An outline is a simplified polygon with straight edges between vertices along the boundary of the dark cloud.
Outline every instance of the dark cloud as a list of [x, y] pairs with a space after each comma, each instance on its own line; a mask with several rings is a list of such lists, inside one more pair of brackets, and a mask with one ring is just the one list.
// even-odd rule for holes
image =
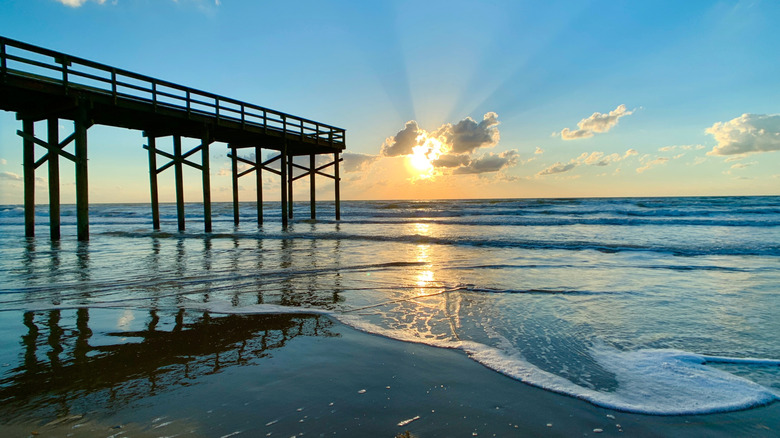
[[500, 139], [498, 128], [499, 123], [497, 113], [489, 112], [483, 116], [483, 121], [477, 122], [469, 116], [453, 125], [448, 123], [441, 126], [431, 134], [421, 129], [416, 121], [412, 120], [406, 123], [405, 127], [394, 136], [386, 139], [382, 146], [380, 155], [390, 157], [412, 154], [414, 147], [419, 145], [418, 137], [422, 134], [425, 136], [437, 139], [443, 144], [445, 151], [453, 155], [470, 154], [479, 148], [496, 146]]
[[498, 143], [500, 136], [497, 127], [499, 123], [497, 119], [498, 115], [494, 112], [488, 112], [484, 116], [482, 121], [478, 123], [469, 116], [454, 125], [448, 124], [442, 126], [436, 131], [435, 136], [445, 139], [445, 144], [451, 147], [451, 152], [455, 154], [473, 153], [477, 148], [494, 146]]
[[468, 165], [472, 159], [467, 155], [451, 155], [443, 155], [436, 160], [432, 163], [434, 167], [438, 167], [453, 168]]
[[577, 163], [573, 162], [565, 164], [558, 162], [553, 165], [537, 173], [538, 176], [550, 175], [554, 174], [563, 173], [573, 169], [577, 166]]
[[351, 172], [355, 172], [367, 170], [373, 162], [380, 158], [378, 155], [372, 155], [346, 152], [341, 155], [344, 159], [343, 166], [344, 171], [348, 173]]
[[412, 120], [407, 122], [404, 129], [400, 131], [393, 137], [386, 139], [386, 140], [381, 149], [381, 155], [384, 156], [391, 157], [411, 154], [413, 147], [417, 145], [417, 138], [421, 132], [421, 131], [416, 121]]
[[456, 174], [475, 174], [495, 172], [507, 167], [511, 167], [517, 164], [519, 157], [517, 150], [510, 150], [499, 154], [492, 153], [488, 153], [471, 161], [468, 165], [456, 168], [453, 173]]

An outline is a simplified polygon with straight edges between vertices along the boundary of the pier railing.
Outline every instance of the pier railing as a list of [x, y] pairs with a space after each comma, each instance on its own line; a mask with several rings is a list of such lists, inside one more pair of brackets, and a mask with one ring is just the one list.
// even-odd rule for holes
[[285, 135], [298, 137], [302, 141], [309, 141], [334, 147], [343, 146], [345, 142], [345, 130], [332, 126], [267, 108], [128, 71], [7, 38], [0, 36], [0, 76], [16, 75], [59, 84], [67, 91], [71, 88], [85, 89], [112, 97], [115, 103], [120, 99], [139, 101], [152, 105], [156, 109], [160, 107], [186, 112], [187, 116], [196, 115], [214, 118], [217, 122], [228, 121]]

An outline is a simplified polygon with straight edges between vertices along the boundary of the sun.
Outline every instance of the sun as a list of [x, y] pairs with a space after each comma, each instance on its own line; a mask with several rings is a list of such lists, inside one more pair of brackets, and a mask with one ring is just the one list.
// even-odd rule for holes
[[422, 178], [426, 179], [432, 176], [433, 169], [433, 165], [431, 161], [427, 156], [425, 146], [415, 146], [413, 149], [413, 154], [409, 155], [409, 162], [414, 171]]
[[424, 132], [417, 136], [417, 146], [412, 147], [412, 153], [407, 156], [409, 165], [413, 174], [413, 180], [428, 179], [433, 179], [436, 175], [435, 167], [433, 163], [442, 155], [447, 152], [446, 147], [439, 139], [430, 136]]

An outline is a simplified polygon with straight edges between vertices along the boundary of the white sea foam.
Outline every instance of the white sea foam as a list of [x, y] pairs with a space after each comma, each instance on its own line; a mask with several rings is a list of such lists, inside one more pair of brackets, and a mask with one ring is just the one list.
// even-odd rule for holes
[[406, 426], [407, 425], [421, 418], [420, 417], [419, 415], [402, 421], [397, 424], [400, 427]]
[[[615, 374], [619, 384], [616, 391], [605, 396], [599, 393], [595, 403], [616, 409], [655, 414], [701, 414], [744, 409], [777, 401], [780, 396], [769, 389], [751, 381], [706, 365], [708, 357], [677, 350], [654, 350], [620, 351], [604, 346], [596, 346], [591, 349], [591, 354], [602, 367]], [[720, 358], [722, 362], [753, 364], [779, 363], [773, 360], [755, 359]]]

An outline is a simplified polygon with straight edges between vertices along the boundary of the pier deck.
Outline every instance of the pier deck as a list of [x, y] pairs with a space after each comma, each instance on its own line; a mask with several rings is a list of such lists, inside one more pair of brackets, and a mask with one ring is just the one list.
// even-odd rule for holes
[[[148, 139], [150, 182], [154, 229], [159, 229], [156, 175], [173, 166], [176, 172], [177, 200], [179, 207], [179, 229], [184, 230], [182, 165], [187, 165], [202, 171], [206, 231], [211, 231], [210, 204], [209, 145], [214, 142], [227, 143], [233, 163], [233, 194], [235, 221], [238, 221], [238, 178], [255, 171], [258, 196], [258, 222], [262, 224], [262, 169], [281, 176], [282, 220], [284, 226], [291, 215], [292, 182], [307, 175], [311, 181], [312, 219], [315, 215], [314, 175], [319, 175], [334, 179], [336, 186], [336, 217], [339, 218], [339, 155], [345, 148], [345, 129], [139, 74], [6, 38], [0, 36], [0, 109], [16, 112], [24, 127], [18, 134], [23, 138], [24, 155], [26, 230], [28, 236], [33, 236], [34, 170], [45, 162], [49, 165], [49, 203], [52, 216], [50, 227], [52, 238], [59, 238], [59, 156], [75, 162], [79, 239], [88, 240], [87, 129], [94, 124], [141, 130]], [[74, 133], [60, 142], [58, 119], [74, 120]], [[201, 146], [184, 153], [180, 150], [182, 136], [201, 140]], [[158, 149], [156, 138], [173, 137], [173, 151], [168, 153]], [[35, 122], [48, 121], [47, 140], [35, 137]], [[324, 154], [334, 155], [330, 163], [315, 167], [315, 156]], [[277, 150], [278, 156], [262, 162], [261, 149]], [[39, 160], [34, 159], [34, 144], [46, 148], [47, 154]], [[293, 163], [293, 156], [310, 156], [308, 167]], [[255, 152], [255, 161], [238, 155], [238, 151], [248, 148]], [[159, 155], [171, 161], [158, 168], [156, 161]], [[71, 142], [75, 143], [75, 154], [62, 150]], [[202, 158], [199, 164], [188, 159], [199, 152]], [[251, 166], [239, 174], [238, 162]], [[277, 168], [269, 167], [276, 159], [282, 161]], [[327, 174], [322, 171], [332, 166], [335, 174]], [[295, 169], [304, 171], [297, 176], [292, 176]]]

